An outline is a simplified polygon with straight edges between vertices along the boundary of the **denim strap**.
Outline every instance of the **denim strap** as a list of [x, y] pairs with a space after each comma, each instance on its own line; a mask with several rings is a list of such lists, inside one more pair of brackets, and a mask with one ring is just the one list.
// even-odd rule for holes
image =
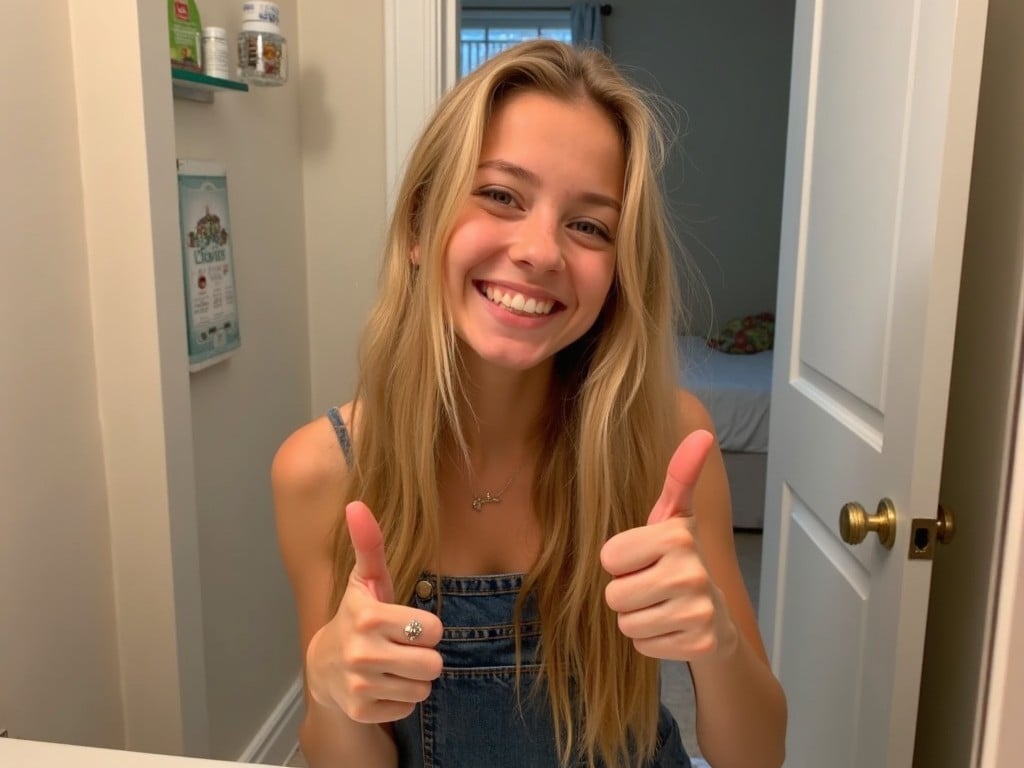
[[327, 416], [333, 425], [346, 461], [346, 464], [351, 468], [354, 462], [350, 436], [345, 424], [341, 416], [337, 407], [331, 407], [327, 412]]

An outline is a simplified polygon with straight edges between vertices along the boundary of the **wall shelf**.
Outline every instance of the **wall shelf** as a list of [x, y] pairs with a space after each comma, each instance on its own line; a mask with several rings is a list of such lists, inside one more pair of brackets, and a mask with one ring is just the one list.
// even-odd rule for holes
[[246, 92], [250, 89], [247, 83], [228, 79], [213, 77], [194, 71], [171, 67], [173, 97], [207, 103], [213, 103], [215, 91], [235, 91]]

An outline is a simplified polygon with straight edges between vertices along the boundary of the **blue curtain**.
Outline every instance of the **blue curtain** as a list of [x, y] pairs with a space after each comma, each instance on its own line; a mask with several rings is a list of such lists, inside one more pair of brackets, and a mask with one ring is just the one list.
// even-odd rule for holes
[[570, 5], [570, 18], [572, 41], [575, 46], [582, 47], [592, 46], [600, 50], [604, 49], [602, 17], [599, 4], [576, 2]]

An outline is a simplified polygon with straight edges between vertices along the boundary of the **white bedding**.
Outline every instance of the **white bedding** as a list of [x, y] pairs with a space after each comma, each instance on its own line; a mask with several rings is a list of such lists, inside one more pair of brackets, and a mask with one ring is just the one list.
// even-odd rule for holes
[[766, 453], [768, 448], [769, 414], [773, 352], [769, 351], [753, 354], [727, 354], [709, 348], [701, 337], [682, 336], [677, 339], [679, 354], [679, 385], [696, 395], [709, 411], [723, 451]]

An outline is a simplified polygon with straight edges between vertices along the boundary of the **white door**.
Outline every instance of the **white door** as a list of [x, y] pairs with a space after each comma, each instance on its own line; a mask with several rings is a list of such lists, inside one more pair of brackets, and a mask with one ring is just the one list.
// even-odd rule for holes
[[[782, 233], [760, 617], [771, 659], [787, 693], [790, 715], [786, 763], [793, 768], [905, 767], [911, 764], [931, 567], [929, 560], [908, 560], [911, 518], [935, 518], [985, 21], [986, 0], [797, 0]], [[840, 507], [858, 501], [870, 515], [886, 496], [894, 502], [897, 520], [895, 546], [886, 550], [873, 532], [859, 545], [844, 544], [837, 529]]]

